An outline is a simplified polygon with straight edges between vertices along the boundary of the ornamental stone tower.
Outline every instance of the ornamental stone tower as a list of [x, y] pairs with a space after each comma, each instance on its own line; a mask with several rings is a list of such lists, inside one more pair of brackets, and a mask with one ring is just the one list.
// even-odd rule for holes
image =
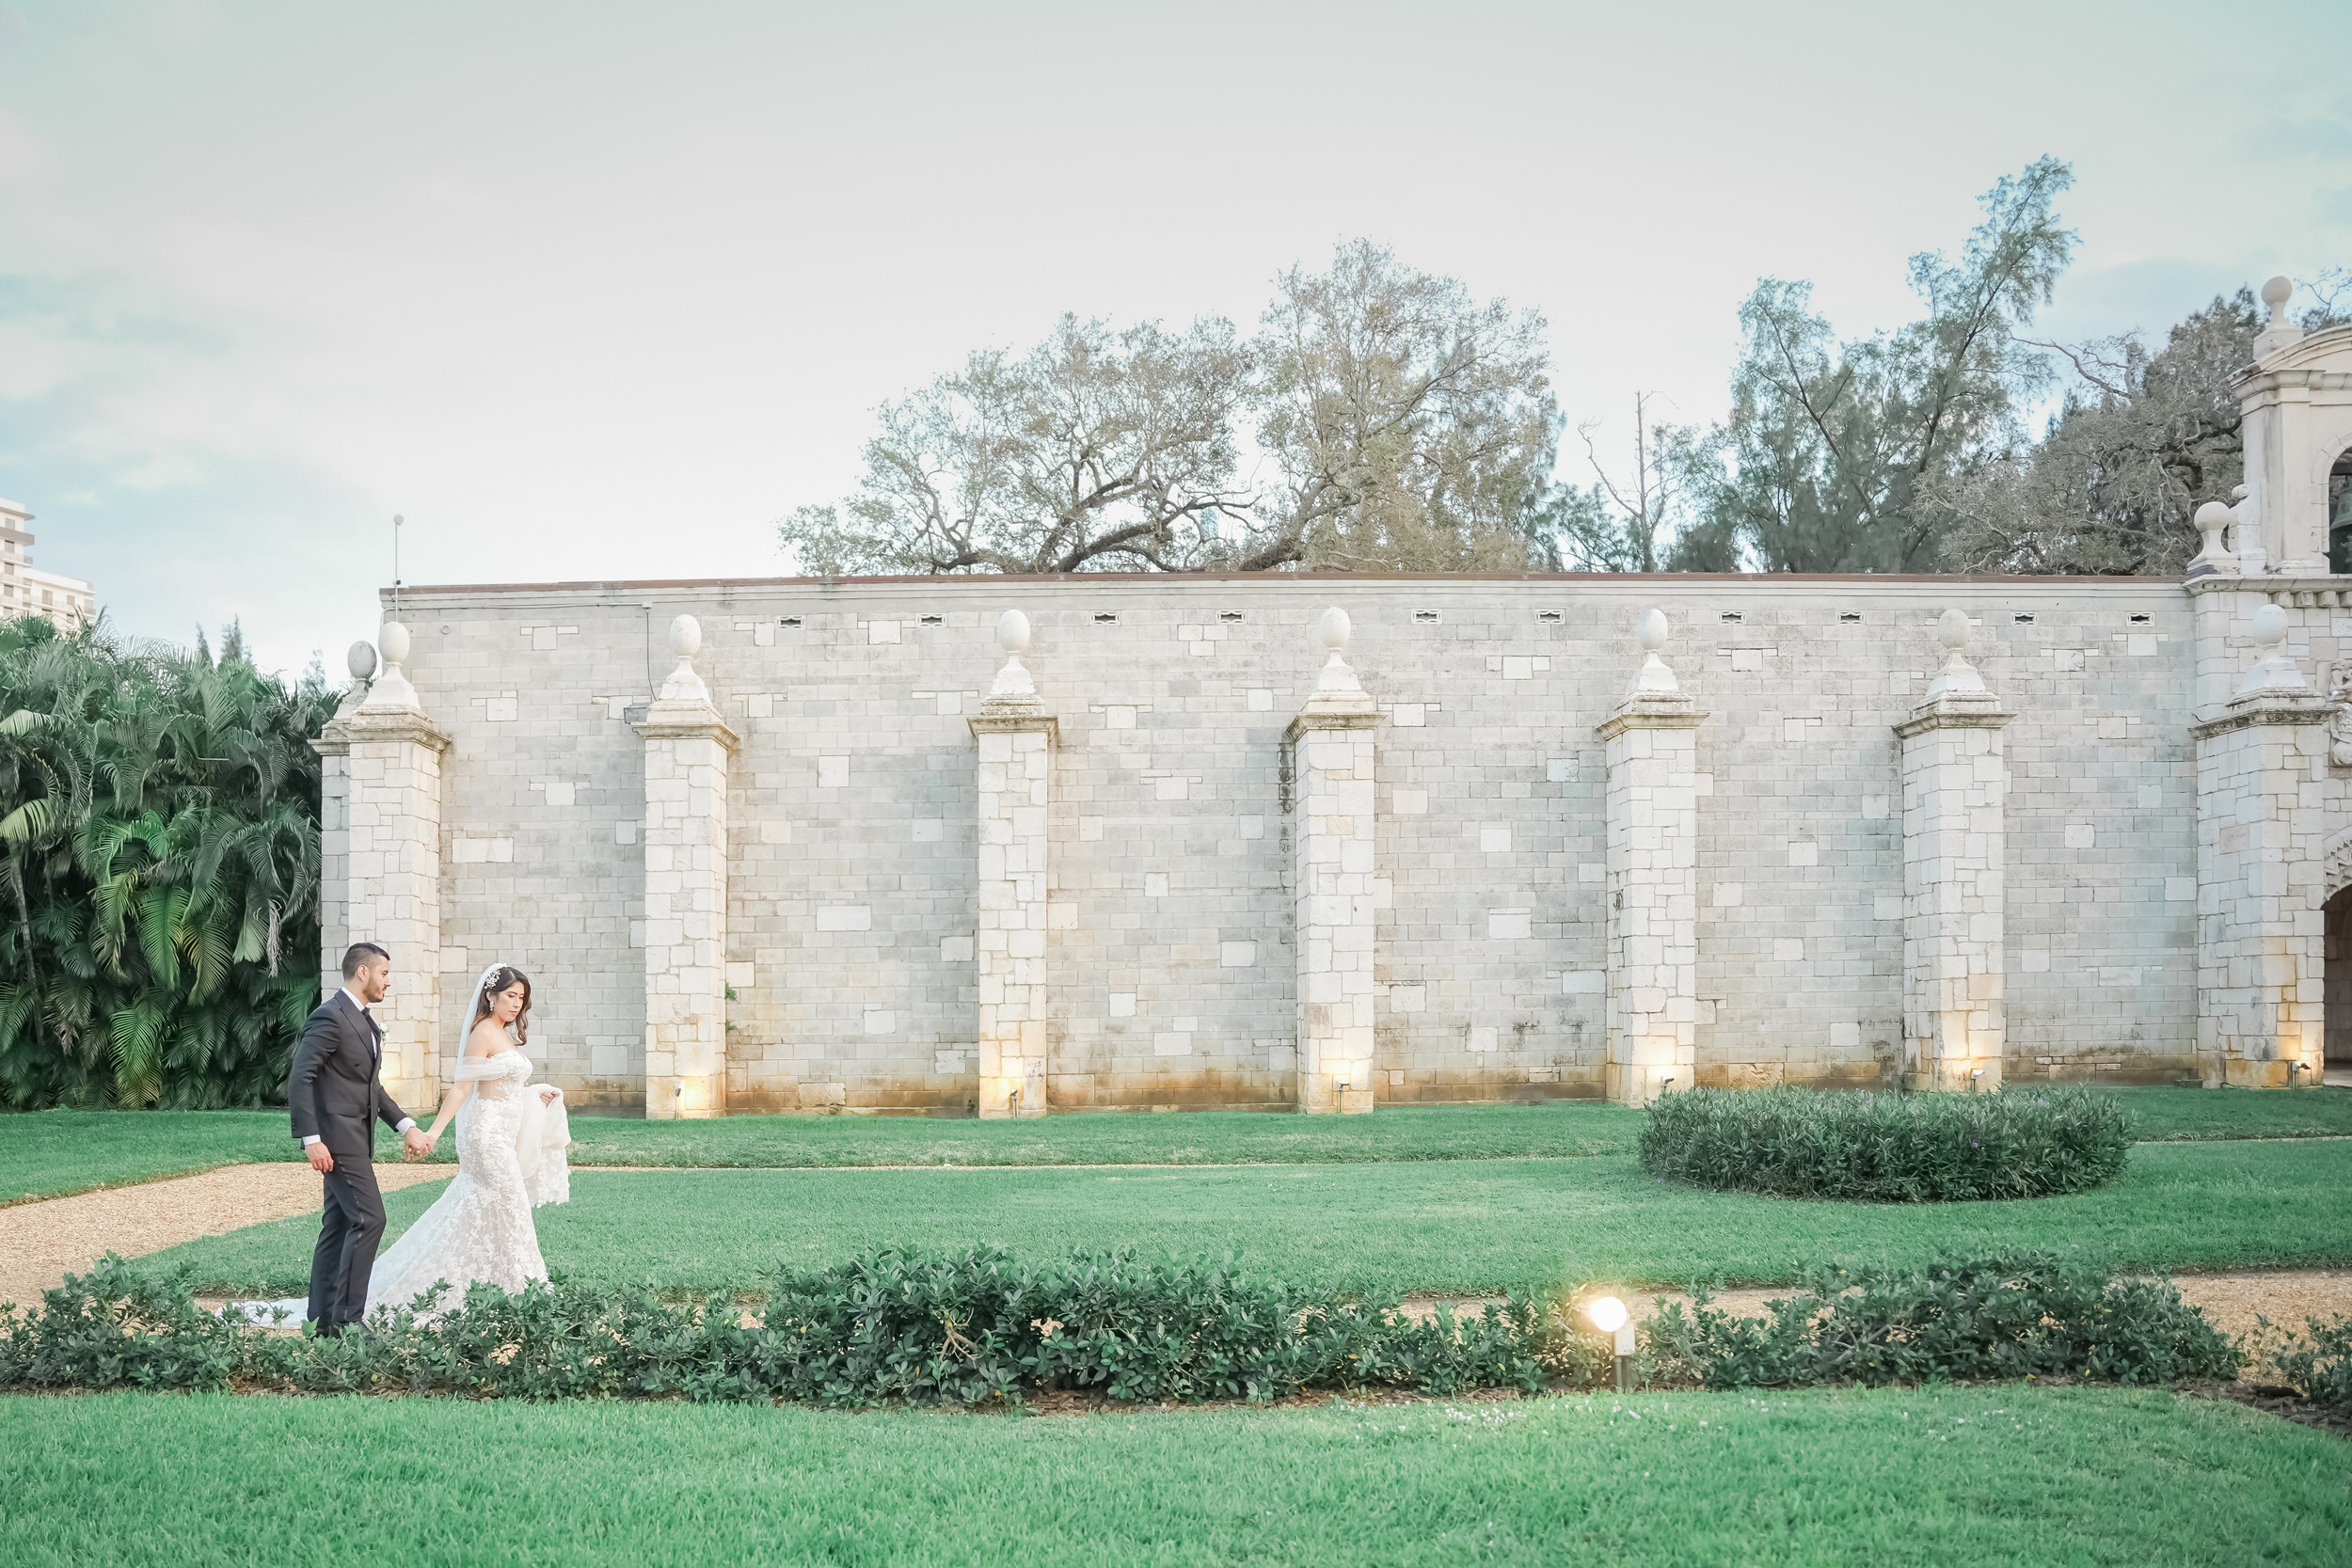
[[1006, 658], [977, 713], [967, 721], [977, 746], [977, 925], [973, 952], [977, 967], [978, 1115], [989, 1118], [1043, 1117], [1047, 1112], [1048, 1014], [1047, 957], [1051, 845], [1048, 823], [1057, 721], [1046, 712], [1020, 656], [1028, 647], [1032, 629], [1024, 612], [1009, 609], [999, 619], [995, 633]]
[[725, 978], [729, 770], [738, 743], [691, 662], [703, 641], [696, 619], [680, 614], [672, 625], [670, 638], [676, 666], [635, 729], [644, 741], [644, 927], [646, 1116], [652, 1119], [713, 1117], [723, 1113], [725, 1080]]
[[[405, 1106], [426, 1107], [437, 1100], [443, 1077], [439, 1023], [442, 760], [450, 739], [428, 717], [403, 668], [410, 654], [410, 633], [399, 621], [386, 621], [376, 645], [384, 666], [358, 705], [338, 716], [345, 754], [344, 922], [351, 941], [373, 941], [391, 953], [394, 984], [387, 1000], [373, 1010], [383, 1032], [381, 1075], [389, 1093]], [[354, 649], [354, 674], [362, 661]]]
[[2005, 762], [2001, 731], [2011, 720], [1963, 656], [1971, 631], [1966, 612], [1949, 609], [1937, 622], [1947, 661], [1910, 718], [1894, 728], [1902, 747], [1904, 1078], [1916, 1089], [1996, 1090], [2002, 1082], [2006, 1035], [2004, 1002]]
[[1612, 1101], [1640, 1106], [1672, 1088], [1692, 1086], [1696, 1067], [1697, 801], [1696, 730], [1705, 718], [1659, 653], [1669, 638], [1665, 614], [1653, 608], [1638, 617], [1635, 635], [1645, 658], [1631, 687], [1596, 733], [1606, 745], [1607, 1042], [1604, 1092]]
[[1296, 1108], [1305, 1113], [1369, 1113], [1374, 1107], [1376, 815], [1375, 735], [1381, 713], [1343, 657], [1353, 628], [1344, 610], [1326, 609], [1317, 624], [1317, 636], [1327, 656], [1313, 693], [1284, 732], [1284, 802], [1292, 816], [1296, 981]]

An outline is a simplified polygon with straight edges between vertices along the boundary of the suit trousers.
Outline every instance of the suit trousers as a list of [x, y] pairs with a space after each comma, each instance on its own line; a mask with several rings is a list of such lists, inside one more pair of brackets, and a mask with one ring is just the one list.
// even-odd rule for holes
[[309, 1316], [322, 1333], [336, 1333], [364, 1318], [372, 1271], [387, 1221], [373, 1165], [366, 1155], [337, 1155], [333, 1170], [324, 1174], [325, 1201], [322, 1228], [314, 1253], [309, 1299]]

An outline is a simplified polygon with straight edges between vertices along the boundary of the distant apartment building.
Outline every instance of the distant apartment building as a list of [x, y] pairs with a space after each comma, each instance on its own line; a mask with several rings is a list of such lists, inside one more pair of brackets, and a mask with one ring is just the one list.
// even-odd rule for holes
[[66, 631], [76, 630], [97, 618], [93, 584], [87, 580], [38, 569], [29, 562], [34, 535], [26, 529], [34, 515], [15, 500], [0, 499], [0, 620], [38, 614]]

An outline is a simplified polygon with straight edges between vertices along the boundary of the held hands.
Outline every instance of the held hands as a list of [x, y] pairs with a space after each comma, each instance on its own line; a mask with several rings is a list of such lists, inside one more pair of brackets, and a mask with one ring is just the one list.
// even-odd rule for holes
[[331, 1173], [335, 1169], [333, 1156], [322, 1141], [307, 1145], [305, 1150], [310, 1168], [322, 1174]]
[[429, 1155], [434, 1148], [435, 1139], [421, 1128], [411, 1127], [403, 1136], [405, 1158], [420, 1158]]

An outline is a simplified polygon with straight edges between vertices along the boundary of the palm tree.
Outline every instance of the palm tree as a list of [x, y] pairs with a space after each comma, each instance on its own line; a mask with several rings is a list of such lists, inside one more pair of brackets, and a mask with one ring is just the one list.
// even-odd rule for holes
[[0, 624], [0, 1102], [199, 1106], [262, 1103], [278, 1094], [295, 1031], [317, 997], [318, 761], [310, 746], [338, 700], [316, 667], [294, 684], [257, 672], [232, 626], [219, 654], [128, 641], [102, 623], [68, 637], [37, 619]]

